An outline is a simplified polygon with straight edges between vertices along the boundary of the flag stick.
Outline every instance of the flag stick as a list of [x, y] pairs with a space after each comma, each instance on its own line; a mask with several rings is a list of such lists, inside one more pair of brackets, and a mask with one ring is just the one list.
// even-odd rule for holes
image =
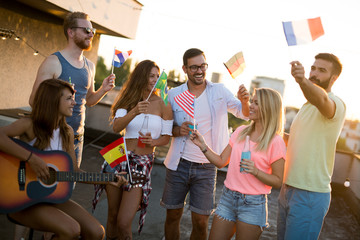
[[114, 68], [114, 63], [115, 55], [115, 51], [116, 47], [114, 47], [114, 52], [113, 57], [111, 70], [111, 74], [113, 74]]
[[196, 129], [197, 130], [196, 126], [195, 113], [195, 97], [197, 96], [194, 96], [194, 119], [193, 117], [194, 130]]
[[129, 171], [130, 184], [131, 182], [132, 184], [132, 178], [131, 171], [128, 158], [127, 153], [126, 140], [124, 135], [123, 139], [124, 137], [124, 145], [125, 149], [126, 159]]
[[233, 79], [235, 79], [232, 75], [229, 69], [225, 63], [223, 63], [226, 68]]
[[164, 72], [164, 68], [161, 74], [160, 74], [158, 79], [157, 79], [156, 83], [153, 87], [151, 91], [146, 100], [147, 102], [148, 100], [149, 99], [157, 84], [159, 80]]

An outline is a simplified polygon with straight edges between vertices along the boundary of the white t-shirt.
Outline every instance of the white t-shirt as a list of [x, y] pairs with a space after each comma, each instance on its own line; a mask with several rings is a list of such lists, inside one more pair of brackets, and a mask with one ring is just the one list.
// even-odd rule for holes
[[[203, 92], [199, 97], [195, 99], [194, 108], [195, 123], [199, 132], [204, 138], [206, 142], [209, 146], [212, 146], [211, 129], [211, 124], [210, 107], [209, 105], [206, 91]], [[193, 143], [188, 136], [186, 139], [184, 151], [183, 158], [192, 162], [205, 163], [210, 163], [205, 156], [201, 151], [200, 148]], [[189, 117], [189, 122], [194, 120]]]

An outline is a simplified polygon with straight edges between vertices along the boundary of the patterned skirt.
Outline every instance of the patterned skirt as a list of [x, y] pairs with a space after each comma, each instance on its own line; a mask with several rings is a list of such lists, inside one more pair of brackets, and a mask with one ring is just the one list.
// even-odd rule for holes
[[[149, 154], [145, 155], [138, 155], [131, 151], [127, 152], [130, 167], [130, 171], [138, 171], [146, 176], [146, 180], [144, 184], [142, 184], [143, 194], [142, 200], [139, 206], [140, 215], [139, 220], [139, 224], [138, 231], [139, 235], [145, 222], [146, 210], [149, 203], [149, 197], [151, 190], [151, 171], [153, 166], [154, 158], [154, 153]], [[95, 185], [95, 194], [94, 198], [92, 202], [93, 207], [92, 211], [94, 212], [99, 199], [102, 193], [105, 188], [105, 185]], [[116, 174], [122, 172], [129, 172], [128, 166], [126, 160], [118, 165], [111, 169], [111, 173], [112, 172]], [[134, 187], [130, 183], [122, 185], [123, 191], [129, 191]], [[103, 164], [100, 172], [109, 172], [105, 170], [110, 168], [105, 160]]]

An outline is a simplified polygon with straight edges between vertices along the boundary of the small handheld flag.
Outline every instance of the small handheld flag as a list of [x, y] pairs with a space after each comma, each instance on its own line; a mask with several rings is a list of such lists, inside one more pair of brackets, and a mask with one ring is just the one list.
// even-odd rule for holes
[[232, 77], [234, 79], [243, 72], [243, 71], [245, 67], [245, 63], [244, 59], [243, 54], [242, 52], [238, 52], [225, 63], [224, 64], [227, 69]]
[[175, 102], [192, 118], [194, 119], [194, 105], [195, 95], [193, 94], [188, 90], [184, 91], [186, 92], [181, 93], [174, 98]]
[[309, 43], [315, 40], [321, 36], [324, 35], [324, 31], [320, 17], [315, 18], [296, 21], [283, 22], [283, 27], [286, 38], [288, 45], [288, 46], [292, 46], [296, 45]]
[[132, 50], [123, 52], [116, 49], [115, 50], [113, 61], [113, 66], [118, 68], [121, 67], [121, 66], [132, 53]]
[[155, 94], [161, 97], [166, 105], [167, 105], [168, 101], [168, 95], [167, 78], [167, 74], [163, 71], [156, 83], [155, 88]]
[[107, 146], [103, 148], [103, 149], [99, 151], [109, 165], [113, 168], [117, 165], [124, 161], [127, 161], [126, 147], [124, 137], [121, 137]]

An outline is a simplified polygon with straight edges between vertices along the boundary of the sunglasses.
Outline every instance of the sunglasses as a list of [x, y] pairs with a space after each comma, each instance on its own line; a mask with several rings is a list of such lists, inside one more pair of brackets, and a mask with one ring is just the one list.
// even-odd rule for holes
[[72, 29], [75, 28], [79, 28], [83, 29], [84, 33], [88, 34], [93, 33], [94, 36], [96, 32], [96, 29], [95, 28], [83, 27], [71, 27]]

